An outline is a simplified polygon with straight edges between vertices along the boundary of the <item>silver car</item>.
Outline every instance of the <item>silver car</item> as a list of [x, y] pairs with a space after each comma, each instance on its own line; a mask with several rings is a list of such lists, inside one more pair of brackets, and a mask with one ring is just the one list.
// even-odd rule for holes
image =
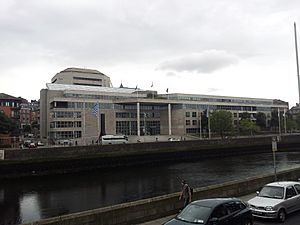
[[253, 216], [257, 217], [266, 218], [271, 218], [278, 219], [278, 221], [283, 222], [285, 221], [286, 215], [290, 213], [300, 209], [300, 182], [288, 181], [282, 181], [280, 182], [276, 182], [270, 183], [266, 185], [258, 192], [257, 191], [257, 196], [249, 200], [248, 203], [252, 212]]

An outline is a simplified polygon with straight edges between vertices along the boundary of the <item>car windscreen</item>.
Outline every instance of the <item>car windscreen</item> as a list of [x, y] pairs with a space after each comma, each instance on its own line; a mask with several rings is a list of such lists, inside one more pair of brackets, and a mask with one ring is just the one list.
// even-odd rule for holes
[[264, 186], [261, 190], [258, 196], [261, 197], [271, 198], [282, 199], [284, 198], [284, 189], [283, 187], [271, 186]]
[[179, 214], [178, 214], [176, 218], [179, 220], [180, 220], [193, 223], [204, 224], [207, 220], [209, 217], [212, 210], [211, 208], [195, 204], [191, 204], [184, 208], [184, 210]]

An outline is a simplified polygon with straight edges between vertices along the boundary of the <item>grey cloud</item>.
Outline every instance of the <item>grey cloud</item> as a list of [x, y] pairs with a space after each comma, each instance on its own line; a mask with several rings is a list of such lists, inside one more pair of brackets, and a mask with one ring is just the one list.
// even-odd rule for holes
[[173, 72], [170, 71], [166, 73], [166, 76], [171, 77], [178, 77], [178, 74], [177, 74]]
[[184, 72], [185, 71], [190, 72], [207, 73], [211, 73], [215, 71], [229, 66], [238, 63], [239, 59], [236, 55], [230, 54], [225, 51], [215, 50], [208, 50], [200, 53], [195, 53], [185, 56], [180, 57], [165, 61], [160, 64], [157, 69], [162, 70], [168, 70], [180, 72]]

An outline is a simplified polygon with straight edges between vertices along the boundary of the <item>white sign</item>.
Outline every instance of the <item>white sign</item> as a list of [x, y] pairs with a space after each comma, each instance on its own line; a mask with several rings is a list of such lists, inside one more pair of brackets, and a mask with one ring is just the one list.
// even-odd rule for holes
[[272, 151], [277, 151], [277, 142], [276, 141], [272, 141]]
[[0, 150], [0, 160], [4, 160], [4, 150]]

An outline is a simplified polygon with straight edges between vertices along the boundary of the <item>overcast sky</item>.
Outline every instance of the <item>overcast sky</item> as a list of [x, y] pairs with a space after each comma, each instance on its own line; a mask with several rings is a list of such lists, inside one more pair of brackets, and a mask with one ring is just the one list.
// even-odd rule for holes
[[122, 82], [124, 86], [156, 90], [160, 93], [165, 93], [168, 87], [169, 93], [186, 93], [279, 99], [288, 101], [291, 108], [298, 100], [298, 91], [294, 39], [294, 21], [300, 31], [300, 0], [250, 0], [246, 1], [232, 0], [100, 0], [0, 0], [0, 91], [17, 97], [21, 96], [29, 100], [39, 98], [40, 89], [45, 88], [55, 74], [69, 67], [96, 69], [110, 77], [115, 88]]

